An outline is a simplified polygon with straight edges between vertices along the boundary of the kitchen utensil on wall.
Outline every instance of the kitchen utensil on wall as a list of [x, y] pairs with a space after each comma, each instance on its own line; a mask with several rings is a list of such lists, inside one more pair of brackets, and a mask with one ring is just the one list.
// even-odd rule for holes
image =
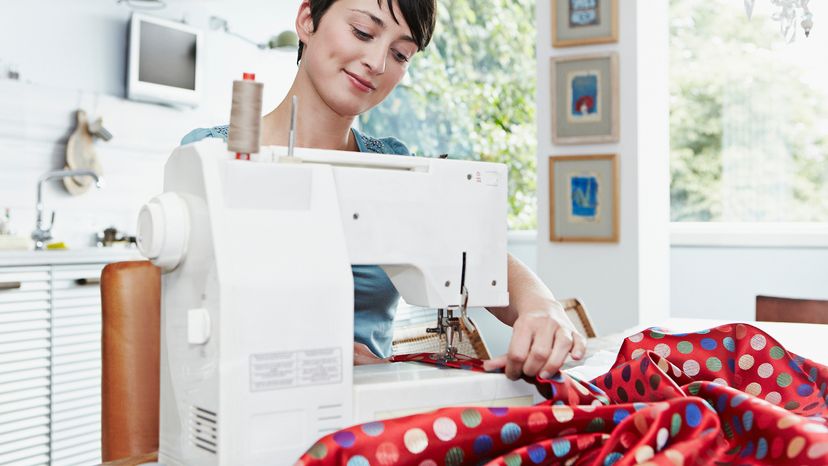
[[[101, 118], [90, 124], [85, 111], [79, 109], [76, 114], [77, 124], [75, 129], [69, 138], [66, 147], [66, 159], [65, 168], [70, 169], [90, 169], [100, 176], [102, 175], [102, 168], [94, 148], [93, 142], [96, 137], [108, 142], [112, 137], [111, 133], [103, 127]], [[68, 192], [73, 195], [78, 195], [87, 191], [94, 181], [91, 177], [66, 177], [63, 181]]]

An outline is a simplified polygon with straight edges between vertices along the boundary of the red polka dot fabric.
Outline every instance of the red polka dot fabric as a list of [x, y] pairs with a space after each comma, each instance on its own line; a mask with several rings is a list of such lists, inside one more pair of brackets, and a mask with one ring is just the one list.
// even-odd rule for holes
[[[688, 334], [670, 334], [660, 329], [651, 329], [626, 338], [611, 371], [591, 381], [581, 381], [562, 373], [548, 380], [535, 377], [532, 381], [548, 400], [535, 406], [499, 408], [475, 407], [450, 407], [427, 413], [353, 426], [321, 438], [295, 463], [302, 466], [333, 465], [361, 466], [378, 465], [549, 465], [708, 465], [717, 463], [740, 465], [828, 465], [828, 368], [789, 352], [765, 332], [746, 324], [733, 324]], [[464, 358], [449, 365], [459, 369], [482, 370], [480, 361]], [[432, 355], [422, 354], [394, 358], [439, 363]]]

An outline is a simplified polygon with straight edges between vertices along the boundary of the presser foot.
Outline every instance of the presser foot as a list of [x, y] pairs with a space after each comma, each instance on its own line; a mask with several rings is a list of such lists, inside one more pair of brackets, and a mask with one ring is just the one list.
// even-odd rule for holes
[[444, 316], [444, 309], [438, 309], [438, 313], [437, 326], [433, 328], [427, 328], [426, 333], [437, 333], [441, 340], [445, 337], [445, 345], [443, 351], [435, 354], [435, 360], [441, 363], [451, 362], [456, 360], [457, 349], [454, 345], [455, 338], [459, 338], [462, 342], [462, 336], [460, 320], [458, 317], [453, 317], [453, 309], [447, 309]]
[[436, 354], [437, 358], [436, 359], [437, 362], [445, 364], [446, 363], [455, 361], [459, 358], [456, 357], [457, 349], [451, 346], [442, 352]]

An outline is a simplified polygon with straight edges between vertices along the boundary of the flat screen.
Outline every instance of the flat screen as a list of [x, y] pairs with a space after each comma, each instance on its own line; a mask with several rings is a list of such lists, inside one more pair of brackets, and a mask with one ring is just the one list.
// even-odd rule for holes
[[196, 84], [197, 37], [195, 34], [167, 27], [147, 21], [140, 21], [140, 39], [138, 73], [138, 81], [191, 90], [195, 90]]

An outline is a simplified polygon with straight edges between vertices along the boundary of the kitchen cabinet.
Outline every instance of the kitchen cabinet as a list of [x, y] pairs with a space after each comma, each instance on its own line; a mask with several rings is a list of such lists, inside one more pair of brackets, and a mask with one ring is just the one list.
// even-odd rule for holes
[[85, 465], [100, 463], [101, 312], [99, 279], [102, 268], [109, 262], [140, 259], [135, 250], [92, 250], [88, 251], [46, 251], [19, 253], [0, 253], [0, 464], [31, 465]]

